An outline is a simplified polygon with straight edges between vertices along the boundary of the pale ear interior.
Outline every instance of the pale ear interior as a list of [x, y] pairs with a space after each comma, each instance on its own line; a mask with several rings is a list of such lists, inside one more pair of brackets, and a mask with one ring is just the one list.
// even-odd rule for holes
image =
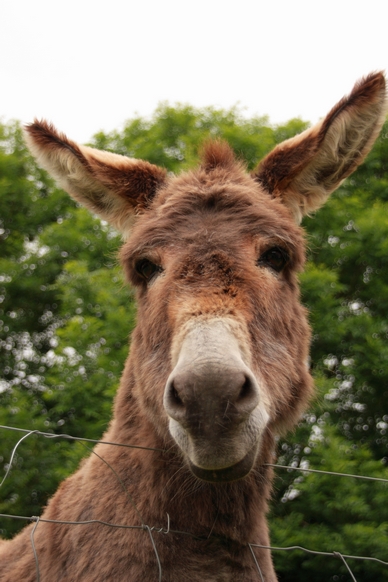
[[25, 128], [26, 143], [39, 164], [53, 176], [61, 187], [80, 203], [106, 220], [126, 236], [132, 225], [136, 214], [146, 209], [159, 187], [164, 183], [166, 176], [165, 170], [147, 162], [92, 148], [78, 145], [59, 132], [49, 123], [43, 121], [34, 123]]
[[349, 96], [342, 99], [321, 122], [297, 136], [280, 144], [260, 163], [254, 174], [256, 178], [272, 196], [277, 197], [291, 210], [298, 224], [304, 215], [312, 213], [320, 207], [345, 178], [351, 174], [364, 159], [371, 149], [385, 120], [387, 109], [387, 95], [384, 75], [376, 72], [358, 82]]

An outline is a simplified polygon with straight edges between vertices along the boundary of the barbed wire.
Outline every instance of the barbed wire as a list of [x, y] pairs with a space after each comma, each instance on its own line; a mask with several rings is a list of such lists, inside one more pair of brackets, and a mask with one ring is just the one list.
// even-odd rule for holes
[[[18, 441], [13, 448], [6, 472], [0, 484], [2, 486], [10, 471], [18, 447], [26, 438], [34, 434], [51, 439], [62, 438], [67, 440], [80, 441], [91, 453], [96, 455], [112, 471], [139, 517], [141, 525], [116, 524], [96, 519], [84, 521], [51, 520], [35, 516], [19, 516], [0, 513], [0, 517], [34, 522], [34, 526], [31, 532], [30, 537], [36, 568], [37, 582], [41, 579], [40, 574], [39, 559], [35, 544], [35, 533], [40, 522], [52, 523], [77, 526], [96, 524], [114, 528], [135, 529], [146, 531], [149, 536], [156, 559], [158, 571], [158, 581], [162, 582], [162, 566], [154, 538], [152, 533], [165, 534], [177, 534], [194, 537], [199, 540], [208, 538], [202, 538], [189, 532], [179, 531], [170, 529], [170, 517], [167, 513], [167, 528], [152, 526], [145, 523], [137, 508], [136, 504], [119, 476], [112, 466], [100, 455], [85, 445], [85, 442], [140, 449], [163, 452], [163, 450], [135, 445], [75, 437], [67, 434], [56, 434], [1, 425], [0, 429], [26, 433]], [[294, 551], [299, 550], [312, 555], [332, 557], [341, 560], [352, 578], [353, 582], [358, 582], [346, 560], [364, 560], [378, 563], [384, 566], [388, 566], [388, 562], [373, 557], [348, 555], [336, 551], [328, 552], [313, 550], [298, 545], [286, 547], [266, 546], [249, 542], [248, 546], [258, 572], [260, 582], [264, 582], [263, 574], [253, 548], [258, 548], [270, 551]], [[360, 475], [281, 465], [268, 463], [267, 465], [278, 469], [295, 470], [326, 475], [362, 479], [388, 483], [388, 479]]]

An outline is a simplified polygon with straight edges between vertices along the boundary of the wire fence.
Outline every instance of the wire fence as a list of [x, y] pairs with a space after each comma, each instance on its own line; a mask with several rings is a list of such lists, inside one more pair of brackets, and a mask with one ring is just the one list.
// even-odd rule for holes
[[[50, 523], [63, 525], [84, 526], [99, 524], [111, 528], [142, 530], [146, 532], [149, 536], [156, 559], [158, 572], [158, 581], [162, 582], [163, 570], [154, 537], [155, 533], [166, 535], [172, 534], [192, 537], [200, 540], [198, 536], [186, 531], [178, 531], [170, 528], [170, 517], [167, 513], [167, 527], [158, 527], [144, 523], [143, 519], [137, 509], [136, 505], [126, 489], [124, 484], [112, 466], [94, 450], [88, 449], [110, 468], [117, 479], [140, 518], [141, 525], [133, 525], [112, 523], [96, 519], [81, 521], [73, 521], [51, 520], [36, 516], [24, 516], [4, 514], [0, 513], [0, 517], [30, 522], [34, 523], [30, 538], [35, 561], [37, 582], [42, 582], [39, 564], [39, 558], [35, 543], [35, 536], [39, 523]], [[356, 578], [349, 565], [347, 560], [374, 562], [384, 567], [388, 567], [388, 562], [374, 557], [343, 554], [337, 551], [327, 552], [318, 551], [297, 545], [285, 547], [267, 546], [249, 542], [248, 546], [252, 555], [252, 558], [258, 573], [258, 582], [265, 582], [264, 577], [253, 548], [263, 549], [273, 552], [282, 552], [301, 551], [310, 555], [323, 556], [340, 560], [346, 568], [352, 581], [357, 582]], [[63, 439], [85, 443], [102, 444], [114, 446], [140, 449], [163, 452], [162, 449], [91, 439], [75, 437], [67, 434], [55, 434], [1, 425], [0, 429], [24, 433], [13, 448], [5, 474], [0, 483], [0, 488], [9, 475], [18, 448], [25, 439], [34, 434], [49, 439]], [[361, 475], [274, 464], [266, 464], [276, 469], [306, 473], [314, 473], [338, 477], [359, 479], [363, 480], [388, 483], [388, 479]]]

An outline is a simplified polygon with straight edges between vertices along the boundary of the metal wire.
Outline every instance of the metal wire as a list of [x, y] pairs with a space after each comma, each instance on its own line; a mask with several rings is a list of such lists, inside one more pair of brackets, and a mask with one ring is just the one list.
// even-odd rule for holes
[[348, 570], [354, 582], [358, 582], [357, 581], [351, 570], [344, 557], [341, 553], [337, 552], [333, 552], [333, 555], [338, 557], [341, 559]]
[[291, 470], [295, 470], [303, 472], [323, 474], [334, 476], [347, 477], [367, 480], [384, 482], [388, 483], [388, 479], [374, 477], [361, 475], [344, 473], [312, 469], [297, 467], [287, 466], [275, 464], [269, 464], [269, 463], [265, 466], [270, 466], [276, 468]]
[[6, 472], [1, 482], [0, 483], [0, 487], [2, 486], [6, 479], [10, 471], [14, 457], [14, 456], [19, 445], [19, 444], [29, 436], [37, 431], [25, 431], [28, 433], [20, 439], [14, 447], [12, 451], [10, 461], [7, 468]]
[[[65, 434], [56, 434], [48, 433], [36, 430], [21, 429], [21, 428], [0, 425], [0, 429], [29, 433], [17, 443], [16, 448], [24, 438], [26, 438], [31, 434], [36, 434], [51, 439], [62, 439], [84, 442], [89, 442], [97, 444], [101, 444], [146, 450], [160, 452], [166, 452], [165, 449], [154, 448], [128, 444], [77, 437]], [[324, 474], [334, 476], [362, 479], [367, 480], [388, 483], [388, 479], [368, 476], [321, 470], [307, 468], [288, 466], [277, 464], [266, 463], [265, 466], [269, 466], [275, 468], [296, 471], [311, 473]], [[8, 467], [7, 472], [0, 485], [0, 487], [9, 473], [10, 467]], [[11, 465], [13, 458], [13, 454], [12, 457], [9, 465]]]
[[108, 461], [107, 461], [100, 455], [94, 450], [89, 449], [89, 447], [86, 447], [89, 451], [95, 455], [103, 462], [107, 465], [114, 475], [121, 486], [125, 494], [129, 500], [139, 518], [142, 525], [144, 526], [144, 521], [133, 499], [122, 480], [115, 470]]
[[128, 444], [111, 442], [85, 438], [77, 437], [65, 434], [58, 434], [48, 433], [36, 430], [31, 431], [31, 430], [24, 429], [2, 425], [0, 425], [0, 429], [7, 429], [7, 430], [23, 432], [31, 434], [33, 433], [51, 439], [62, 439], [89, 442], [97, 444], [102, 444], [118, 446], [138, 449], [154, 451], [161, 452], [165, 452], [164, 449], [161, 449]]
[[[37, 576], [37, 582], [40, 582], [40, 575], [38, 555], [36, 549], [34, 536], [39, 523], [43, 522], [67, 525], [85, 525], [98, 524], [113, 528], [134, 529], [142, 530], [148, 533], [156, 559], [158, 570], [158, 581], [162, 582], [162, 566], [153, 534], [178, 534], [192, 537], [201, 540], [208, 539], [209, 535], [203, 538], [189, 532], [170, 530], [170, 517], [167, 513], [167, 528], [154, 526], [145, 523], [137, 508], [136, 504], [119, 475], [106, 459], [85, 445], [86, 449], [97, 456], [113, 473], [140, 519], [141, 525], [116, 524], [97, 519], [82, 521], [51, 520], [34, 516], [30, 517], [4, 514], [0, 514], [0, 517], [30, 521], [35, 522], [30, 537], [35, 560]], [[264, 582], [263, 574], [253, 548], [259, 548], [271, 551], [292, 551], [299, 550], [312, 555], [333, 557], [341, 560], [347, 569], [352, 578], [353, 582], [357, 582], [346, 560], [350, 559], [372, 561], [388, 567], [388, 562], [372, 557], [347, 555], [336, 551], [330, 552], [324, 552], [313, 550], [300, 546], [279, 547], [273, 546], [264, 546], [259, 544], [251, 543], [248, 545], [258, 573], [260, 582]], [[2, 429], [17, 431], [27, 433], [21, 437], [13, 448], [7, 470], [1, 482], [0, 488], [8, 476], [18, 447], [30, 435], [37, 434], [46, 438], [62, 438], [70, 440], [115, 446], [119, 446], [163, 452], [163, 450], [126, 444], [75, 437], [68, 435], [56, 435], [35, 430], [28, 430], [0, 425]], [[371, 481], [388, 482], [388, 479], [378, 478], [367, 476], [312, 469], [304, 469], [300, 467], [292, 467], [274, 464], [266, 464], [275, 468], [330, 475], [335, 476], [370, 480]]]
[[143, 529], [147, 531], [149, 534], [151, 541], [156, 557], [158, 566], [159, 574], [159, 582], [163, 581], [162, 580], [162, 568], [159, 556], [152, 533], [152, 531], [150, 527], [144, 524]]
[[[112, 523], [97, 519], [82, 521], [55, 520], [42, 518], [34, 516], [29, 517], [4, 514], [0, 514], [0, 517], [25, 520], [36, 522], [31, 534], [31, 538], [37, 567], [38, 570], [38, 560], [33, 539], [33, 535], [39, 522], [50, 523], [61, 525], [67, 525], [82, 526], [94, 524], [98, 524], [109, 527], [115, 528], [144, 530], [149, 533], [151, 541], [157, 561], [159, 573], [159, 582], [162, 578], [162, 568], [156, 545], [151, 532], [164, 534], [165, 535], [170, 533], [175, 534], [188, 535], [197, 539], [204, 541], [209, 538], [201, 538], [189, 532], [183, 532], [169, 529], [169, 515], [167, 529], [151, 526], [145, 524], [140, 526]], [[248, 544], [256, 567], [259, 573], [261, 582], [264, 582], [262, 572], [260, 566], [254, 553], [253, 548], [265, 549], [271, 551], [292, 551], [299, 550], [311, 555], [324, 556], [340, 559], [344, 563], [354, 582], [357, 582], [349, 566], [346, 561], [350, 559], [359, 560], [372, 561], [388, 567], [388, 562], [373, 557], [363, 556], [347, 555], [336, 551], [330, 552], [323, 552], [309, 549], [298, 545], [286, 547], [268, 546], [252, 543]]]
[[263, 576], [262, 572], [256, 557], [255, 555], [251, 544], [249, 544], [249, 548], [256, 566], [259, 573], [260, 574], [261, 582], [265, 582]]
[[[286, 547], [265, 546], [259, 544], [251, 543], [251, 547], [256, 547], [273, 551], [289, 551], [300, 550], [310, 554], [324, 556], [333, 557], [335, 554], [335, 552], [325, 552], [313, 550], [297, 545]], [[371, 557], [358, 556], [341, 554], [342, 558], [348, 559], [363, 560], [376, 562], [381, 564], [388, 567], [388, 562], [386, 562], [377, 558]]]
[[31, 543], [34, 555], [36, 567], [37, 577], [37, 582], [40, 582], [40, 577], [39, 562], [37, 552], [35, 547], [34, 536], [36, 530], [39, 523], [40, 519], [39, 517], [36, 517], [36, 521], [30, 535]]

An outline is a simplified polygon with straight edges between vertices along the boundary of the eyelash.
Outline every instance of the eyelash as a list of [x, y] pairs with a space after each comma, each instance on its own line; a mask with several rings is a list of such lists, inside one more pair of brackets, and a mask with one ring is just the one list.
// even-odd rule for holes
[[290, 259], [289, 255], [286, 250], [280, 247], [276, 246], [267, 250], [262, 254], [258, 260], [258, 265], [270, 268], [279, 274], [283, 270], [288, 263]]
[[156, 277], [162, 270], [161, 266], [154, 263], [147, 258], [143, 258], [138, 260], [135, 264], [135, 268], [136, 272], [146, 283], [150, 283], [154, 277]]

